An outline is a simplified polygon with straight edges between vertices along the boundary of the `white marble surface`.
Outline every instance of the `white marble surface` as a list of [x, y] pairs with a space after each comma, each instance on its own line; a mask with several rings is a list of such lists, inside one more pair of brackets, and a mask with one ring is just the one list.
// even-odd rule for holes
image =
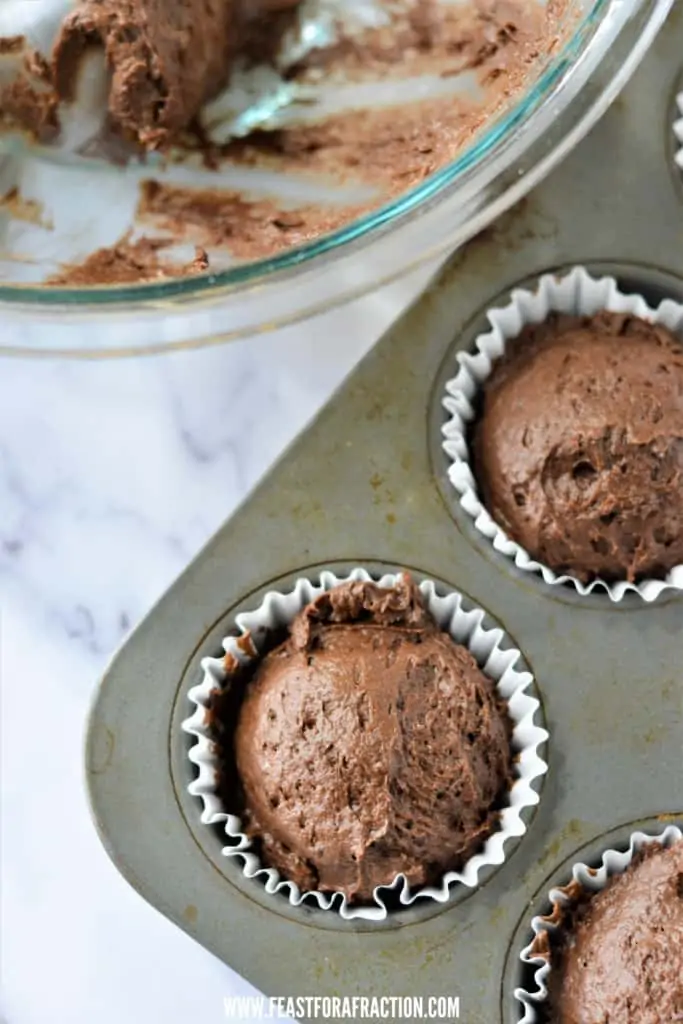
[[217, 349], [117, 362], [77, 363], [7, 359], [0, 364], [0, 456], [1, 734], [0, 845], [1, 871], [0, 1024], [218, 1024], [227, 1020], [222, 997], [251, 991], [249, 986], [151, 908], [121, 879], [103, 852], [89, 818], [82, 778], [83, 727], [91, 696], [110, 653], [209, 537], [429, 276], [430, 268], [342, 311], [274, 335]]

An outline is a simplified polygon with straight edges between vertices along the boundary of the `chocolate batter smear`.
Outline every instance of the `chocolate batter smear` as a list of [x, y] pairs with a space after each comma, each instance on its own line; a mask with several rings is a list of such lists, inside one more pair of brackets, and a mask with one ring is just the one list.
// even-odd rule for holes
[[41, 142], [49, 142], [57, 136], [59, 130], [58, 99], [53, 88], [49, 64], [44, 57], [28, 45], [23, 36], [0, 38], [0, 57], [10, 57], [18, 61], [17, 72], [7, 81], [0, 80], [0, 128], [25, 131]]
[[6, 212], [15, 220], [36, 225], [48, 230], [52, 229], [52, 224], [45, 216], [43, 206], [39, 202], [25, 198], [17, 187], [13, 187], [0, 197], [0, 212]]
[[[381, 188], [381, 199], [389, 199], [413, 187], [454, 158], [466, 142], [489, 115], [488, 111], [475, 111], [454, 97], [442, 97], [394, 107], [342, 113], [313, 124], [297, 125], [276, 131], [252, 133], [246, 140], [235, 140], [223, 150], [234, 163], [300, 175], [336, 177], [340, 182], [353, 181], [365, 182]], [[363, 208], [367, 211], [379, 205], [376, 200]]]
[[374, 80], [422, 74], [451, 75], [485, 67], [485, 74], [494, 78], [506, 71], [518, 71], [537, 58], [542, 48], [549, 52], [557, 42], [555, 23], [538, 3], [522, 3], [518, 0], [473, 0], [466, 4], [445, 4], [435, 0], [414, 0], [397, 6], [387, 25], [343, 37], [334, 45], [314, 51], [286, 71], [287, 77], [304, 81], [315, 80], [321, 71], [344, 80]]
[[284, 210], [281, 205], [270, 199], [252, 199], [239, 192], [219, 189], [194, 189], [169, 185], [153, 180], [142, 182], [140, 199], [136, 216], [139, 222], [167, 231], [177, 238], [185, 239], [207, 247], [228, 249], [238, 259], [259, 259], [303, 244], [340, 227], [359, 213], [361, 208], [339, 207], [328, 208], [311, 204]]
[[208, 256], [203, 249], [197, 247], [194, 259], [185, 265], [162, 260], [161, 253], [166, 249], [177, 244], [174, 240], [141, 237], [133, 242], [127, 234], [113, 246], [100, 248], [88, 256], [82, 263], [64, 265], [61, 271], [47, 280], [46, 285], [65, 287], [135, 284], [145, 281], [159, 281], [198, 274], [206, 271], [209, 266]]

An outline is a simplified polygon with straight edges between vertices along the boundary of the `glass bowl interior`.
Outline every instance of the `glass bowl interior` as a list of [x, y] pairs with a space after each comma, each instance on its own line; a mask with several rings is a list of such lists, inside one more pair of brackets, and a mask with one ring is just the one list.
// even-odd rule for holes
[[[333, 230], [268, 258], [247, 260], [208, 273], [137, 284], [86, 287], [44, 286], [40, 281], [4, 280], [0, 269], [0, 302], [5, 329], [0, 328], [0, 351], [24, 350], [75, 353], [94, 351], [126, 352], [191, 345], [246, 335], [294, 321], [355, 297], [464, 242], [534, 185], [588, 129], [633, 71], [671, 7], [671, 0], [565, 0], [561, 22], [565, 29], [555, 50], [538, 61], [523, 90], [485, 122], [453, 160], [405, 192]], [[68, 154], [23, 146], [6, 152], [4, 160], [56, 167], [63, 188], [82, 171]], [[4, 248], [12, 247], [5, 217]], [[93, 165], [92, 180], [97, 189], [97, 170]], [[2, 216], [0, 212], [0, 241], [3, 245]]]

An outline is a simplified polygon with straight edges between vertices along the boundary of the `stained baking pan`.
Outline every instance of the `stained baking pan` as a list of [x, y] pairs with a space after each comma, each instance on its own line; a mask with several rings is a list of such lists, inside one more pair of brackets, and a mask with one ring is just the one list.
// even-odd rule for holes
[[[683, 5], [679, 5], [626, 94], [559, 170], [523, 203], [454, 256], [435, 284], [374, 348], [320, 414], [147, 617], [114, 659], [96, 696], [87, 737], [87, 779], [94, 816], [103, 842], [122, 875], [153, 905], [268, 995], [459, 995], [461, 1021], [513, 1024], [521, 1014], [512, 992], [520, 980], [520, 953], [551, 882], [566, 880], [574, 860], [587, 860], [626, 840], [636, 826], [654, 830], [661, 821], [683, 822], [683, 598], [674, 591], [649, 605], [633, 594], [614, 604], [604, 593], [585, 596], [519, 571], [474, 529], [447, 478], [440, 437], [444, 383], [454, 372], [456, 350], [469, 348], [485, 324], [485, 310], [503, 300], [513, 286], [574, 264], [615, 276], [623, 288], [640, 291], [653, 305], [666, 295], [683, 302], [683, 189], [674, 156], [673, 122], [683, 66]], [[533, 672], [550, 738], [545, 752], [550, 767], [526, 835], [477, 889], [458, 892], [447, 905], [421, 904], [390, 915], [386, 922], [343, 921], [335, 913], [291, 906], [242, 876], [238, 866], [220, 855], [221, 838], [199, 821], [200, 807], [186, 791], [192, 772], [180, 723], [189, 713], [187, 691], [198, 680], [200, 656], [217, 652], [238, 611], [256, 605], [261, 594], [328, 566], [338, 573], [355, 565], [381, 570], [405, 567], [457, 589], [503, 626]]]

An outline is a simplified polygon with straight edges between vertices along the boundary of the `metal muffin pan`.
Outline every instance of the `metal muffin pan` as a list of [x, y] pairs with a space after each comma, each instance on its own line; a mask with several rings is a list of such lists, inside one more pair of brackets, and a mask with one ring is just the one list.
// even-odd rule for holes
[[[595, 857], [645, 823], [683, 822], [683, 597], [673, 593], [648, 606], [634, 595], [614, 605], [605, 594], [586, 597], [520, 572], [476, 533], [448, 480], [440, 436], [443, 384], [454, 373], [454, 351], [471, 347], [489, 309], [518, 282], [530, 283], [542, 272], [581, 263], [596, 273], [610, 273], [654, 302], [667, 295], [683, 302], [683, 195], [671, 154], [671, 102], [683, 68], [683, 5], [678, 3], [656, 45], [623, 97], [559, 170], [515, 210], [456, 253], [434, 284], [381, 340], [302, 435], [150, 613], [113, 660], [97, 693], [87, 732], [87, 784], [98, 831], [115, 865], [144, 898], [268, 995], [459, 995], [460, 1019], [471, 1024], [514, 1024], [521, 1014], [512, 994], [522, 975], [518, 955], [528, 939], [530, 919], [544, 903], [550, 884], [568, 878], [574, 860]], [[180, 724], [190, 711], [186, 691], [198, 680], [200, 656], [217, 652], [239, 609], [255, 606], [265, 589], [284, 587], [298, 576], [355, 565], [380, 570], [404, 567], [459, 590], [503, 626], [533, 672], [550, 738], [545, 752], [550, 768], [527, 832], [475, 891], [458, 891], [447, 905], [424, 904], [392, 914], [384, 924], [342, 921], [335, 913], [291, 907], [284, 898], [269, 896], [220, 854], [222, 838], [200, 823], [200, 804], [186, 793], [192, 770]]]

